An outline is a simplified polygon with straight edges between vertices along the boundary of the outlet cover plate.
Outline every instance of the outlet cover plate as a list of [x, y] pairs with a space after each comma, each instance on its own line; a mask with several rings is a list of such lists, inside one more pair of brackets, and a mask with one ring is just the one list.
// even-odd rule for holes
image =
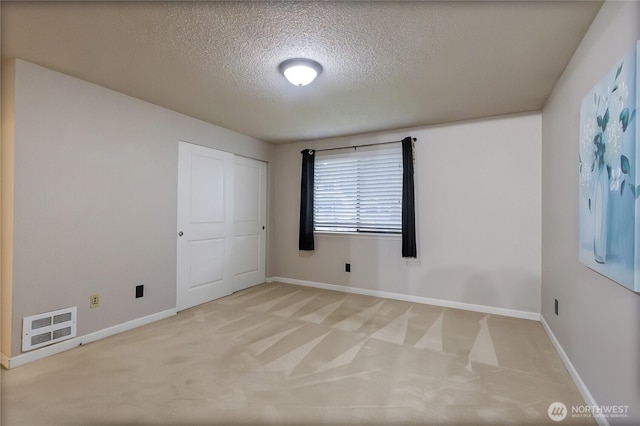
[[90, 308], [95, 308], [99, 307], [99, 295], [91, 295], [90, 298]]

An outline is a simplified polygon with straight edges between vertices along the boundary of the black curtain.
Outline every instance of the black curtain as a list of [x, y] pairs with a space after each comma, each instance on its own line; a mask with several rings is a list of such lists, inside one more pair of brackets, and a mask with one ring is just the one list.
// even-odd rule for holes
[[309, 149], [302, 150], [302, 165], [300, 211], [299, 234], [299, 250], [314, 250], [314, 237], [313, 233], [314, 227], [313, 221], [314, 199], [314, 151]]
[[414, 164], [413, 141], [411, 137], [407, 137], [402, 140], [403, 168], [402, 212], [402, 257], [417, 257], [415, 217], [414, 175]]

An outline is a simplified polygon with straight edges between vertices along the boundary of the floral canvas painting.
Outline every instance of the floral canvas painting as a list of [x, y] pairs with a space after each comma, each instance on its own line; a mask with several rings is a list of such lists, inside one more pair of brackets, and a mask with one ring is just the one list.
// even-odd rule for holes
[[605, 276], [634, 291], [640, 291], [640, 179], [638, 167], [640, 163], [640, 152], [636, 114], [639, 94], [637, 88], [640, 41], [634, 49], [612, 67], [608, 72], [583, 99], [580, 112], [579, 193], [579, 258], [582, 263]]

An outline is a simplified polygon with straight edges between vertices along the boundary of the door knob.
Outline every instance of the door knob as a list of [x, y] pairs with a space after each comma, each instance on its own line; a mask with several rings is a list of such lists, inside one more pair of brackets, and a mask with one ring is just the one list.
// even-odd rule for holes
[[178, 234], [181, 238], [184, 234], [181, 230]]

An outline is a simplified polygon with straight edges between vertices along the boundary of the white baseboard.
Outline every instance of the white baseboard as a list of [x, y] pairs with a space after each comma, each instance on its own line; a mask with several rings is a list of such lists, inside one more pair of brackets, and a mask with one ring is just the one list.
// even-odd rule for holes
[[2, 353], [2, 365], [9, 369], [17, 367], [58, 353], [63, 352], [81, 345], [89, 343], [154, 322], [175, 315], [178, 311], [174, 308], [153, 314], [110, 327], [91, 333], [64, 341], [29, 352], [24, 353], [13, 357], [9, 357]]
[[[543, 316], [541, 314], [540, 319], [544, 329], [564, 364], [585, 401], [586, 405], [591, 406], [598, 406], [596, 401], [581, 378], [568, 356], [554, 334]], [[601, 416], [593, 417], [600, 426], [609, 426], [609, 423], [607, 419]]]
[[308, 281], [281, 277], [271, 277], [266, 280], [268, 282], [279, 282], [317, 288], [371, 296], [418, 303], [472, 311], [538, 321], [541, 319], [539, 313], [495, 307], [438, 299], [374, 290]]

